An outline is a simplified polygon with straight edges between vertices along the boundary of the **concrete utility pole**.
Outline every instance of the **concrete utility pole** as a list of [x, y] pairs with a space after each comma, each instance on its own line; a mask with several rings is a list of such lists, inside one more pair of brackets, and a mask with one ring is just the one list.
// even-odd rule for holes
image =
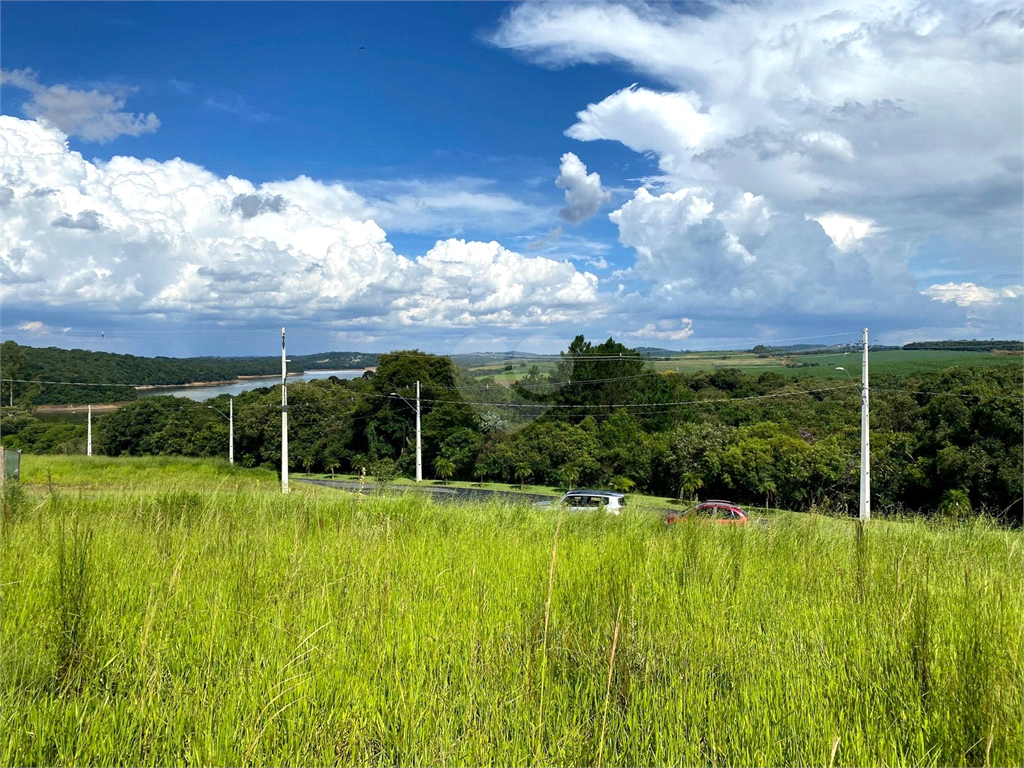
[[422, 482], [422, 462], [421, 439], [421, 417], [420, 394], [420, 383], [418, 380], [416, 383], [416, 482]]
[[234, 461], [233, 438], [233, 396], [229, 400], [229, 464], [233, 465]]
[[281, 338], [282, 340], [282, 419], [282, 449], [281, 468], [282, 492], [286, 494], [289, 492], [288, 469], [288, 425], [287, 402], [287, 378], [285, 339], [285, 329], [282, 328]]
[[861, 436], [860, 511], [859, 517], [862, 522], [870, 520], [871, 511], [870, 500], [871, 487], [870, 480], [870, 449], [869, 432], [870, 428], [869, 413], [869, 373], [868, 328], [863, 328], [862, 393]]
[[91, 412], [91, 403], [88, 407], [88, 415], [87, 438], [87, 456], [92, 456], [92, 435]]

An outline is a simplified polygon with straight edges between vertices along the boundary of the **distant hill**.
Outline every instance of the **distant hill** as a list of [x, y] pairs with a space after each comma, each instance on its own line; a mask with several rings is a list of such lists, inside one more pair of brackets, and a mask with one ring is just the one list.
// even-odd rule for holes
[[[277, 375], [281, 369], [281, 357], [195, 357], [191, 358], [145, 357], [77, 349], [69, 350], [52, 347], [42, 348], [21, 345], [9, 340], [2, 345], [3, 367], [2, 378], [54, 382], [82, 382], [90, 384], [107, 384], [112, 386], [73, 386], [62, 384], [14, 384], [14, 400], [29, 404], [71, 403], [76, 404], [111, 402], [135, 399], [138, 395], [130, 385], [179, 385], [197, 382], [233, 380], [240, 376]], [[297, 372], [313, 369], [356, 369], [375, 366], [377, 354], [361, 352], [325, 352], [311, 355], [294, 355], [290, 357], [289, 372]], [[4, 381], [0, 386], [6, 403], [9, 397], [10, 384]]]

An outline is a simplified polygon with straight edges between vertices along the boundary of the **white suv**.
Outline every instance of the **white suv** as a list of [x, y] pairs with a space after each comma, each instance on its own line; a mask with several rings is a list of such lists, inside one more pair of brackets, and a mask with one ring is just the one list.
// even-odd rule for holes
[[586, 489], [579, 489], [567, 493], [559, 500], [555, 502], [538, 502], [535, 506], [545, 506], [562, 505], [569, 511], [585, 511], [602, 510], [612, 514], [619, 515], [625, 505], [625, 494], [613, 491]]

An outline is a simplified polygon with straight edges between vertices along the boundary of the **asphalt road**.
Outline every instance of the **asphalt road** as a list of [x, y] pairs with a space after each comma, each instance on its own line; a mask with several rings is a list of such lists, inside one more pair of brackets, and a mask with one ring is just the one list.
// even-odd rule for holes
[[[412, 491], [420, 493], [429, 493], [435, 501], [463, 502], [492, 500], [497, 499], [506, 503], [527, 505], [540, 501], [554, 502], [558, 497], [536, 494], [474, 488], [403, 484], [388, 486], [391, 491]], [[353, 481], [303, 479], [295, 477], [294, 481], [351, 491], [359, 491], [360, 483]], [[764, 527], [770, 523], [764, 517], [753, 517], [749, 520], [752, 524]], [[377, 483], [367, 482], [363, 484], [364, 491], [375, 491], [380, 489]], [[668, 507], [652, 507], [647, 508], [662, 514], [672, 509]]]
[[[431, 494], [435, 501], [484, 501], [496, 499], [510, 503], [529, 504], [539, 501], [553, 501], [558, 497], [534, 494], [494, 490], [426, 485], [421, 486], [403, 485], [390, 486], [390, 490], [411, 491]], [[360, 484], [354, 481], [320, 480], [292, 478], [296, 481], [351, 491], [359, 489]], [[363, 483], [364, 490], [378, 490], [379, 486], [375, 483]]]

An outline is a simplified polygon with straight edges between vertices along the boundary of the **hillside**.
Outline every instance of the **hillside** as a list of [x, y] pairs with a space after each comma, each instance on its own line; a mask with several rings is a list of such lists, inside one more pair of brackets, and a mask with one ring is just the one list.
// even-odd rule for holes
[[[63, 403], [76, 404], [114, 402], [137, 399], [133, 385], [171, 385], [232, 380], [242, 376], [280, 374], [281, 361], [279, 356], [253, 357], [195, 357], [189, 358], [149, 357], [74, 349], [69, 350], [52, 347], [41, 348], [19, 345], [11, 340], [2, 344], [2, 378], [34, 381], [79, 382], [111, 385], [86, 387], [49, 384], [43, 385], [14, 383], [14, 401], [36, 405]], [[311, 355], [294, 355], [290, 357], [289, 370], [295, 372], [310, 369], [352, 369], [373, 366], [376, 361], [375, 353], [353, 352], [325, 352]], [[5, 380], [0, 385], [8, 403], [11, 383]]]

